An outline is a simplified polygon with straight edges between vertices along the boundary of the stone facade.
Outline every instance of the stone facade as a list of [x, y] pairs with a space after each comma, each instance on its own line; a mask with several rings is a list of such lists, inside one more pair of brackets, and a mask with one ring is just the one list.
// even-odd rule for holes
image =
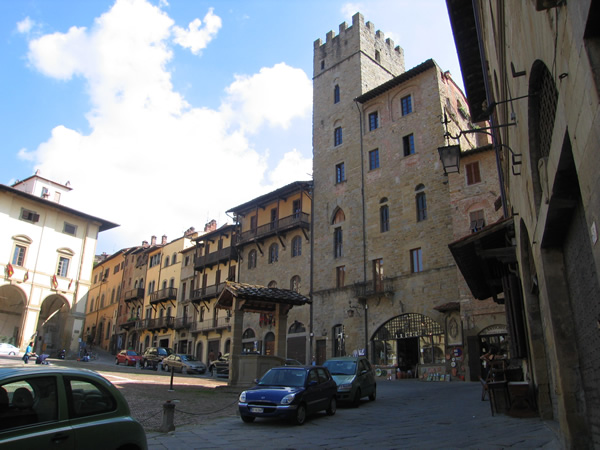
[[[576, 2], [536, 1], [511, 4], [447, 0], [472, 114], [491, 117], [496, 124], [511, 124], [495, 132], [495, 142], [502, 150], [503, 176], [508, 208], [514, 223], [513, 244], [515, 262], [510, 267], [517, 283], [503, 292], [513, 310], [523, 310], [522, 360], [535, 395], [535, 404], [541, 418], [556, 420], [561, 428], [564, 448], [598, 448], [600, 444], [600, 336], [598, 332], [600, 308], [600, 247], [597, 242], [600, 211], [599, 143], [600, 139], [599, 90], [600, 55], [598, 18], [600, 14], [598, 2], [587, 0]], [[494, 101], [499, 105], [490, 111], [482, 111], [481, 100]], [[523, 163], [515, 165], [515, 153]]]
[[[314, 215], [313, 219], [314, 263], [313, 293], [315, 352], [319, 362], [336, 354], [366, 353], [374, 363], [389, 366], [397, 365], [412, 375], [432, 371], [470, 377], [465, 352], [466, 337], [494, 324], [505, 324], [501, 308], [491, 302], [477, 303], [467, 293], [447, 246], [450, 242], [470, 232], [468, 220], [470, 210], [480, 204], [491, 224], [502, 215], [490, 207], [498, 195], [497, 178], [493, 176], [493, 152], [481, 151], [475, 156], [464, 153], [465, 160], [481, 159], [481, 171], [487, 176], [476, 185], [465, 187], [464, 176], [444, 177], [437, 149], [446, 144], [445, 133], [472, 128], [468, 115], [460, 109], [467, 101], [451, 79], [431, 59], [405, 73], [402, 51], [388, 40], [383, 44], [382, 35], [357, 13], [350, 28], [342, 23], [339, 37], [329, 33], [325, 45], [319, 40], [315, 42], [313, 134]], [[446, 322], [453, 314], [435, 308], [453, 302], [459, 304], [463, 319], [458, 338], [447, 339]], [[421, 335], [424, 329], [404, 333], [395, 329], [417, 319], [421, 323], [431, 323], [437, 333], [432, 340]], [[460, 137], [459, 141], [465, 150], [479, 148], [477, 138]], [[457, 348], [460, 355], [451, 368], [449, 355]], [[382, 337], [391, 329], [397, 330], [398, 336]], [[341, 139], [336, 138], [336, 128], [341, 128]], [[418, 196], [424, 202], [418, 207]]]

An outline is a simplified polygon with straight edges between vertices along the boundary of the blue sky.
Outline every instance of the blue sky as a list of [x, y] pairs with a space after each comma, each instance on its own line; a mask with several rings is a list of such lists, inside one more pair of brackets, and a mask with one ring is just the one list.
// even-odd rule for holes
[[149, 240], [152, 235], [175, 239], [191, 226], [200, 230], [211, 218], [225, 224], [228, 209], [293, 181], [311, 179], [312, 62], [314, 41], [337, 29], [357, 11], [404, 50], [407, 70], [431, 57], [463, 85], [444, 0], [346, 2], [335, 0], [193, 0], [1, 0], [0, 9], [0, 183], [9, 185], [40, 170], [42, 176], [63, 183], [69, 180], [73, 189], [62, 203], [121, 225], [116, 229], [100, 234], [97, 252], [111, 252]]

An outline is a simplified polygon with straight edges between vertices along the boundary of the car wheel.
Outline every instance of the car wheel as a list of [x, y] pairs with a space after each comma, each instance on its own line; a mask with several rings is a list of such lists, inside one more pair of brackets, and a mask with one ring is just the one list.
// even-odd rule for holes
[[150, 366], [149, 362], [147, 361], [149, 360], [145, 360], [143, 363], [143, 367], [146, 369], [148, 369]]
[[306, 417], [306, 408], [304, 404], [299, 404], [301, 405], [298, 405], [294, 419], [294, 423], [298, 425], [302, 425], [305, 423]]
[[119, 362], [117, 358], [115, 360], [115, 364], [118, 365], [119, 365]]
[[352, 404], [354, 407], [358, 407], [360, 403], [360, 400], [362, 396], [360, 388], [359, 387], [356, 391]]
[[376, 387], [375, 385], [373, 391], [369, 396], [369, 400], [371, 401], [375, 401], [376, 399]]
[[335, 396], [330, 400], [329, 406], [326, 411], [327, 415], [331, 416], [335, 415], [337, 407], [337, 404]]
[[255, 417], [251, 416], [243, 415], [241, 417], [243, 421], [243, 422], [247, 423], [251, 423], [255, 421]]
[[9, 356], [13, 356], [17, 354], [13, 351], [11, 352], [9, 352]]

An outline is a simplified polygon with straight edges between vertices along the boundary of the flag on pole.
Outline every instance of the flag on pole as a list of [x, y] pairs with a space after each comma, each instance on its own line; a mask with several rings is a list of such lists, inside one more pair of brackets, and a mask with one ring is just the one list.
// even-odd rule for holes
[[12, 277], [13, 273], [14, 275], [14, 270], [12, 265], [10, 264], [12, 263], [8, 263], [7, 267], [6, 268], [6, 273], [8, 278]]
[[70, 291], [73, 281], [73, 279], [71, 279], [69, 283], [68, 288]]
[[29, 272], [27, 271], [24, 276], [23, 281], [23, 282], [27, 282], [27, 281], [29, 278]]
[[56, 275], [53, 275], [51, 280], [52, 286], [55, 289], [57, 289], [58, 285], [58, 283]]

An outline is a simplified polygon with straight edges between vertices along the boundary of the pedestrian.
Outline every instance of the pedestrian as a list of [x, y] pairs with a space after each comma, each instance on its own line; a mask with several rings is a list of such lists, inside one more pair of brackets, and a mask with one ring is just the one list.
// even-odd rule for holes
[[314, 355], [312, 358], [312, 365], [315, 366], [316, 366], [316, 360]]
[[28, 346], [26, 348], [25, 353], [23, 357], [23, 360], [25, 364], [28, 364], [29, 357], [30, 357], [33, 351], [33, 342], [30, 342]]
[[210, 363], [211, 362], [215, 360], [215, 355], [214, 351], [211, 350], [208, 357]]

